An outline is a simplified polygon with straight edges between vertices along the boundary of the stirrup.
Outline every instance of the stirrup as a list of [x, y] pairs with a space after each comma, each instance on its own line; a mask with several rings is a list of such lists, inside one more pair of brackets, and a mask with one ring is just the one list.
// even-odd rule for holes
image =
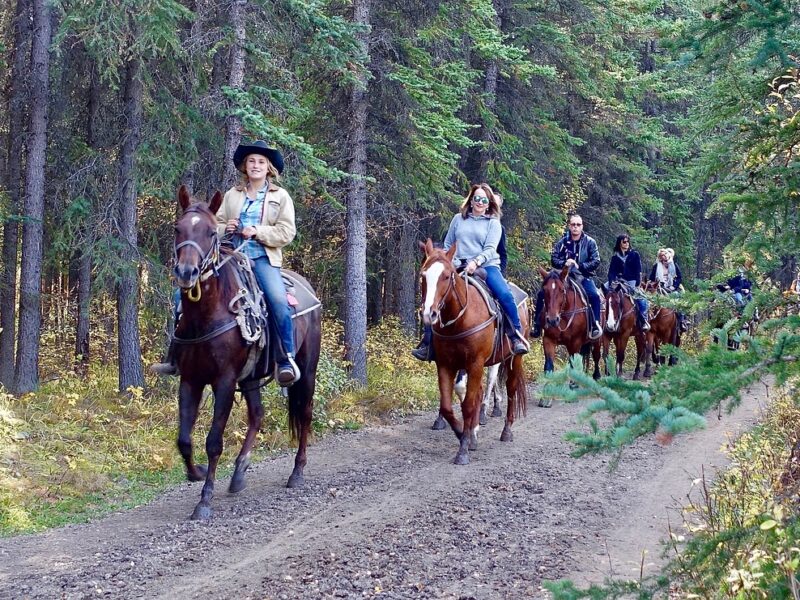
[[412, 356], [422, 361], [426, 361], [426, 362], [431, 360], [431, 346], [422, 344], [411, 351]]
[[529, 353], [530, 345], [527, 341], [519, 331], [520, 330], [514, 330], [512, 334], [509, 337], [511, 344], [511, 349], [513, 354], [517, 355]]
[[650, 330], [652, 328], [651, 327], [648, 321], [643, 321], [641, 325], [640, 326], [641, 331], [645, 332]]
[[275, 381], [282, 387], [289, 387], [298, 381], [301, 375], [299, 368], [291, 355], [289, 355], [281, 364], [276, 365], [275, 374]]
[[594, 341], [602, 337], [603, 332], [598, 323], [594, 323], [593, 327], [589, 334], [589, 339]]

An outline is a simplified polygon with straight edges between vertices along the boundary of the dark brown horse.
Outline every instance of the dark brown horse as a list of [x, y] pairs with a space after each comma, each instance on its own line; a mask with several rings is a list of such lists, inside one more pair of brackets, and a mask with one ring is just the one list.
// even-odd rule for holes
[[[452, 262], [456, 249], [456, 243], [447, 252], [433, 247], [431, 239], [419, 244], [425, 255], [421, 271], [424, 322], [431, 324], [433, 332], [432, 341], [437, 368], [440, 397], [440, 412], [461, 442], [453, 463], [463, 465], [469, 463], [468, 451], [477, 449], [477, 432], [479, 424], [479, 409], [482, 393], [483, 366], [504, 362], [508, 372], [506, 386], [508, 399], [505, 425], [500, 439], [507, 442], [513, 439], [511, 427], [515, 419], [525, 413], [528, 395], [523, 364], [521, 355], [512, 355], [508, 339], [504, 335], [496, 349], [495, 342], [497, 322], [478, 290], [466, 282], [465, 276], [456, 272]], [[455, 378], [461, 368], [467, 372], [467, 389], [462, 405], [463, 425], [455, 416], [452, 405]], [[527, 310], [522, 309], [519, 314], [524, 330], [528, 327]]]
[[[605, 334], [609, 341], [613, 341], [616, 351], [616, 375], [621, 378], [623, 374], [623, 366], [626, 350], [629, 340], [633, 336], [636, 344], [637, 358], [637, 364], [632, 378], [637, 380], [641, 377], [639, 365], [646, 347], [645, 335], [637, 326], [636, 306], [630, 292], [624, 283], [614, 282], [609, 286], [609, 290], [606, 296], [606, 315]], [[608, 345], [604, 344], [604, 356], [608, 355]]]
[[[185, 463], [189, 481], [205, 480], [200, 499], [192, 515], [192, 519], [208, 519], [211, 515], [211, 503], [217, 466], [223, 447], [223, 432], [230, 414], [238, 382], [247, 405], [248, 427], [229, 487], [229, 492], [238, 492], [245, 487], [244, 476], [250, 462], [250, 453], [263, 417], [263, 408], [260, 395], [260, 382], [266, 373], [253, 373], [242, 378], [250, 347], [243, 337], [228, 304], [240, 289], [234, 263], [220, 246], [215, 215], [223, 198], [217, 191], [210, 204], [193, 203], [185, 186], [180, 187], [178, 198], [182, 213], [175, 225], [175, 278], [181, 290], [183, 311], [176, 330], [176, 362], [180, 374], [178, 447]], [[306, 463], [306, 447], [311, 425], [315, 379], [321, 344], [321, 311], [317, 308], [295, 318], [296, 362], [301, 372], [301, 379], [288, 389], [289, 422], [292, 434], [299, 442], [294, 469], [287, 483], [288, 488], [304, 484], [303, 470]], [[208, 468], [193, 463], [192, 437], [203, 390], [209, 384], [214, 392], [213, 421], [206, 440]], [[291, 274], [300, 281], [312, 288], [299, 275]]]
[[[599, 379], [601, 375], [599, 365], [601, 357], [602, 339], [592, 340], [588, 337], [588, 312], [591, 308], [568, 282], [569, 267], [565, 266], [561, 271], [553, 270], [547, 271], [540, 267], [539, 271], [543, 279], [544, 307], [542, 312], [543, 326], [543, 347], [545, 358], [544, 371], [553, 372], [556, 349], [558, 345], [564, 345], [571, 357], [579, 352], [583, 353], [585, 365], [588, 366], [588, 357], [590, 350], [594, 361], [593, 379]], [[603, 325], [603, 317], [601, 312], [601, 328]]]
[[[659, 364], [663, 359], [659, 354], [659, 349], [662, 344], [670, 344], [676, 347], [680, 347], [681, 339], [677, 311], [671, 308], [656, 305], [651, 307], [650, 322], [651, 327], [646, 336], [646, 346], [644, 354], [645, 364], [644, 377], [651, 377], [653, 373], [651, 359]], [[648, 292], [655, 292], [663, 296], [668, 295], [656, 282], [649, 282], [645, 288]], [[669, 365], [675, 365], [676, 359], [672, 355], [669, 360]], [[637, 359], [637, 371], [639, 366]]]

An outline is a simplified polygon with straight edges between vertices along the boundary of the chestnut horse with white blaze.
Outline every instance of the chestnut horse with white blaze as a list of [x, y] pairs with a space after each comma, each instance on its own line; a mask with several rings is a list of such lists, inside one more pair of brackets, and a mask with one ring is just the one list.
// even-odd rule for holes
[[[525, 413], [528, 396], [522, 359], [522, 355], [513, 355], [506, 335], [495, 348], [495, 336], [499, 321], [489, 308], [482, 295], [472, 284], [468, 284], [466, 274], [457, 272], [452, 262], [456, 251], [456, 243], [447, 251], [434, 248], [430, 238], [424, 243], [419, 244], [425, 255], [421, 271], [421, 283], [423, 303], [422, 312], [424, 322], [432, 327], [432, 341], [437, 369], [440, 397], [440, 413], [451, 427], [460, 442], [459, 449], [453, 460], [455, 464], [464, 465], [469, 463], [468, 451], [477, 449], [477, 433], [479, 425], [479, 407], [482, 395], [482, 376], [484, 366], [504, 362], [508, 373], [506, 388], [508, 399], [505, 425], [500, 439], [507, 442], [513, 439], [511, 428], [515, 418]], [[452, 404], [455, 377], [461, 368], [467, 372], [467, 389], [462, 405], [463, 424], [455, 417]], [[527, 310], [523, 307], [518, 313], [525, 331], [528, 326]]]

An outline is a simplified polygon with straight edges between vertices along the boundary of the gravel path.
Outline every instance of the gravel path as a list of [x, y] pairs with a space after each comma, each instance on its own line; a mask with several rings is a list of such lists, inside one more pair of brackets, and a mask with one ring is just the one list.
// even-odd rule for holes
[[294, 458], [289, 453], [253, 466], [248, 475], [248, 489], [229, 496], [225, 479], [218, 482], [212, 521], [203, 524], [187, 520], [199, 498], [200, 484], [181, 484], [150, 504], [84, 525], [66, 527], [40, 534], [0, 540], [0, 598], [256, 598], [261, 599], [372, 598], [500, 599], [548, 597], [541, 587], [542, 580], [569, 577], [578, 582], [599, 582], [608, 574], [637, 578], [644, 550], [646, 573], [659, 565], [659, 540], [666, 535], [669, 508], [688, 493], [703, 464], [707, 474], [725, 462], [720, 450], [731, 433], [753, 424], [767, 397], [767, 388], [760, 384], [752, 388], [735, 414], [709, 418], [709, 429], [676, 439], [663, 448], [650, 437], [626, 450], [615, 471], [608, 472], [609, 456], [571, 458], [562, 434], [573, 428], [580, 406], [556, 403], [551, 409], [539, 409], [532, 401], [527, 417], [514, 424], [514, 443], [499, 442], [503, 419], [493, 419], [480, 432], [480, 445], [466, 468], [450, 464], [458, 443], [450, 431], [431, 432], [434, 413], [415, 416], [395, 425], [330, 436], [310, 447], [305, 489], [284, 489]]

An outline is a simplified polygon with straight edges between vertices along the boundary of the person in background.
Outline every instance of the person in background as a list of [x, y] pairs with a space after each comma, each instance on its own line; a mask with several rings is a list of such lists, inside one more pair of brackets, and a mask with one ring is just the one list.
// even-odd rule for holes
[[617, 237], [613, 255], [609, 264], [608, 281], [609, 285], [620, 279], [626, 282], [633, 290], [633, 299], [637, 308], [637, 324], [643, 332], [650, 329], [648, 313], [648, 301], [639, 291], [639, 286], [641, 282], [641, 259], [639, 253], [631, 247], [630, 236], [623, 234]]
[[[674, 259], [675, 255], [674, 250], [670, 248], [663, 248], [658, 251], [656, 263], [652, 267], [648, 281], [658, 283], [663, 290], [669, 294], [679, 294], [682, 287], [682, 275], [680, 269]], [[676, 311], [680, 331], [685, 332], [688, 328], [688, 324], [684, 315], [680, 312]]]
[[[580, 280], [585, 291], [592, 309], [589, 314], [591, 322], [589, 336], [591, 340], [596, 340], [603, 334], [600, 325], [601, 302], [599, 293], [593, 279], [596, 271], [600, 264], [600, 258], [596, 240], [584, 233], [582, 216], [575, 214], [568, 219], [568, 231], [554, 246], [551, 253], [551, 263], [554, 268], [561, 269], [565, 266], [569, 267], [571, 273]], [[540, 316], [544, 306], [544, 293], [541, 289], [537, 295], [532, 334], [534, 338], [541, 336]]]

